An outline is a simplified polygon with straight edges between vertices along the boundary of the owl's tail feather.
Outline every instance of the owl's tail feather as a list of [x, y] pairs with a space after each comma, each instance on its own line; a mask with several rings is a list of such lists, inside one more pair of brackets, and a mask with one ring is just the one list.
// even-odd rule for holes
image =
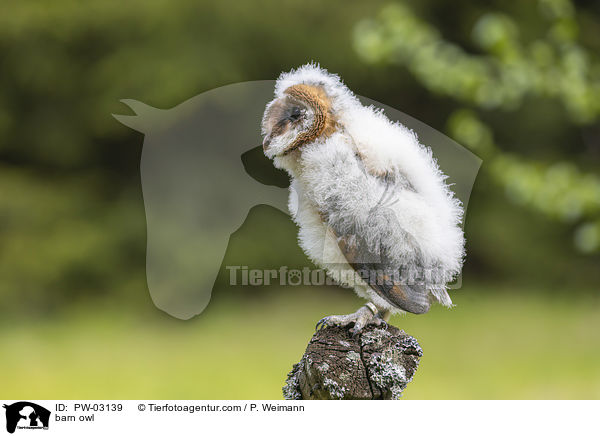
[[441, 304], [447, 307], [453, 307], [453, 304], [451, 299], [446, 290], [442, 288], [435, 288], [430, 291], [432, 296]]

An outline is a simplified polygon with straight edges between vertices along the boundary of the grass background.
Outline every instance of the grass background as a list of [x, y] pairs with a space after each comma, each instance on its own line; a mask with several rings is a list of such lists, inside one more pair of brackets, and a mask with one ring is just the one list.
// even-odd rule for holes
[[[98, 304], [92, 312], [88, 306], [69, 308], [58, 323], [51, 320], [14, 320], [0, 332], [0, 347], [5, 351], [0, 362], [0, 373], [15, 375], [3, 378], [2, 397], [103, 399], [144, 398], [179, 399], [282, 399], [281, 389], [287, 373], [300, 358], [314, 330], [314, 323], [324, 315], [354, 311], [361, 302], [349, 291], [297, 287], [292, 291], [273, 292], [266, 296], [217, 302], [209, 307], [203, 316], [191, 321], [179, 321], [166, 316], [150, 305], [133, 313], [127, 304]], [[408, 315], [392, 318], [391, 323], [416, 336], [425, 351], [414, 380], [404, 393], [405, 399], [600, 399], [600, 298], [591, 296], [574, 302], [567, 298], [528, 296], [528, 289], [503, 289], [488, 287], [466, 287], [454, 293], [456, 308], [446, 309], [438, 306], [425, 316]]]

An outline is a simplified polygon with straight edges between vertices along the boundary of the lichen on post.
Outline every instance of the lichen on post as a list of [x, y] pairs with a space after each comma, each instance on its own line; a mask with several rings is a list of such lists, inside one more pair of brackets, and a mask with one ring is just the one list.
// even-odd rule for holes
[[402, 393], [415, 374], [422, 354], [422, 350], [416, 339], [408, 335], [403, 331], [389, 325], [383, 326], [366, 326], [357, 336], [353, 337], [347, 328], [329, 327], [317, 331], [310, 341], [299, 363], [295, 364], [286, 381], [283, 391], [285, 399], [399, 399]]

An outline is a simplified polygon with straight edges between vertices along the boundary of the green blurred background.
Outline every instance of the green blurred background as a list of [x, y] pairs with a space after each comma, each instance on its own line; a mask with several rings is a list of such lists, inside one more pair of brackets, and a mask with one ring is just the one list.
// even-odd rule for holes
[[[452, 293], [456, 309], [434, 308], [428, 315], [396, 317], [391, 322], [418, 338], [425, 352], [420, 369], [403, 396], [409, 399], [600, 399], [600, 36], [600, 3], [592, 1], [544, 0], [524, 2], [441, 0], [363, 2], [151, 0], [32, 1], [4, 0], [0, 17], [0, 311], [0, 398], [115, 398], [279, 399], [286, 374], [301, 356], [318, 319], [327, 314], [353, 312], [362, 302], [349, 290], [330, 288], [228, 286], [228, 271], [222, 267], [207, 311], [190, 321], [179, 321], [159, 311], [151, 302], [145, 280], [145, 220], [139, 172], [143, 136], [119, 124], [110, 114], [128, 112], [118, 100], [129, 97], [165, 109], [205, 91], [234, 82], [277, 78], [279, 73], [313, 60], [341, 76], [352, 90], [409, 114], [457, 140], [484, 160], [465, 217], [468, 254], [461, 289]], [[223, 265], [300, 268], [311, 265], [296, 244], [296, 229], [287, 216], [266, 206], [256, 206], [231, 239]]]

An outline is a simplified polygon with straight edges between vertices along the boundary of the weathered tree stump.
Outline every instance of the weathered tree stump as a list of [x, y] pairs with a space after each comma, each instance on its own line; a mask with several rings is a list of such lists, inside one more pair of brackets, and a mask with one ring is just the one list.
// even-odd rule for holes
[[389, 325], [378, 327], [370, 325], [366, 327], [356, 337], [352, 337], [348, 328], [328, 327], [316, 332], [310, 341], [305, 353], [299, 363], [295, 364], [286, 381], [283, 391], [285, 399], [399, 399], [406, 386], [412, 379], [422, 356], [422, 350], [416, 339], [408, 335], [403, 331]]

